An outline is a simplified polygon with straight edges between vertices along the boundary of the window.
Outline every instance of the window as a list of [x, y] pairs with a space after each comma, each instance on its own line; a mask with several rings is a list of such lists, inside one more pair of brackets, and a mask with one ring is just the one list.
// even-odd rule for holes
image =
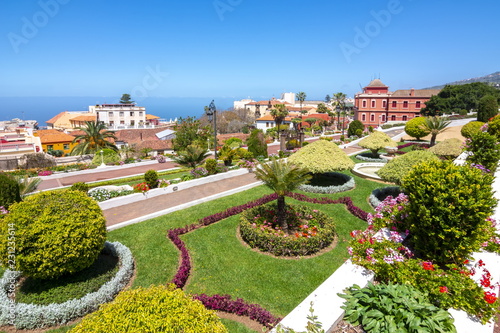
[[386, 115], [382, 115], [382, 119], [381, 117], [382, 121], [382, 122], [386, 122]]
[[133, 126], [135, 125], [135, 121], [133, 120], [132, 119], [130, 125]]
[[120, 111], [122, 112], [119, 112], [119, 116], [122, 117], [124, 116], [124, 112]]
[[368, 101], [364, 100], [362, 102], [362, 107], [365, 108], [367, 107], [367, 102]]
[[65, 150], [69, 150], [70, 149], [70, 145], [68, 144], [63, 144], [63, 149]]
[[402, 121], [407, 121], [408, 119], [407, 120], [407, 115], [403, 115], [402, 117]]
[[362, 114], [362, 120], [363, 122], [366, 121], [366, 114]]
[[141, 116], [143, 116], [143, 112], [141, 111], [139, 112], [139, 116], [143, 117]]
[[408, 101], [404, 101], [403, 104], [403, 108], [408, 108]]
[[388, 101], [384, 100], [382, 102], [382, 107], [385, 109], [387, 106], [387, 102]]
[[113, 112], [108, 112], [108, 116], [111, 117], [113, 116]]
[[120, 125], [124, 125], [126, 123], [123, 121], [124, 120], [120, 121]]
[[134, 112], [130, 112], [130, 116], [133, 117], [134, 116]]
[[374, 122], [375, 120], [375, 115], [373, 114], [371, 114], [370, 119], [371, 122]]
[[48, 151], [52, 151], [54, 149], [53, 145], [47, 145], [47, 149]]
[[375, 108], [376, 104], [376, 102], [377, 101], [373, 100], [371, 102], [371, 107], [374, 108]]
[[269, 122], [266, 122], [266, 127], [270, 127], [270, 126]]
[[396, 108], [397, 106], [397, 101], [392, 101], [392, 108]]
[[396, 121], [396, 115], [392, 115], [391, 117], [391, 121]]
[[114, 126], [114, 121], [111, 121], [109, 122], [110, 126]]
[[416, 101], [416, 103], [415, 107], [418, 109], [422, 108], [421, 107], [421, 101]]

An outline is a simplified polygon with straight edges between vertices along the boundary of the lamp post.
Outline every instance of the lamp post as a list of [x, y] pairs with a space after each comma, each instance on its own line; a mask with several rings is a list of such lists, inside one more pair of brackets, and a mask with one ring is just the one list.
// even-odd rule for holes
[[101, 166], [100, 164], [99, 168], [103, 168], [107, 166], [104, 164], [103, 155], [103, 150], [100, 150], [101, 160]]
[[212, 100], [209, 106], [205, 108], [205, 112], [210, 122], [213, 120], [214, 130], [214, 157], [216, 161], [217, 159], [217, 138], [216, 119], [216, 108], [214, 102], [214, 100]]
[[337, 116], [337, 130], [340, 130], [340, 113], [341, 109], [339, 105], [336, 106]]

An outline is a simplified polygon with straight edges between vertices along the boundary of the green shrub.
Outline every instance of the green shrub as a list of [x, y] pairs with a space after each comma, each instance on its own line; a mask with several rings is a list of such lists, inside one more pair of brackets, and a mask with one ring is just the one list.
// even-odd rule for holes
[[[349, 124], [347, 133], [349, 137], [356, 135], [357, 136], [361, 136], [362, 133], [364, 129], [364, 126], [362, 122], [358, 120], [354, 120]], [[360, 130], [360, 132], [358, 135], [358, 130]]]
[[430, 132], [428, 129], [424, 128], [425, 122], [425, 117], [417, 117], [411, 119], [407, 122], [405, 126], [405, 130], [406, 134], [417, 139], [417, 140], [430, 134]]
[[473, 153], [467, 157], [467, 163], [482, 165], [492, 173], [494, 173], [497, 168], [498, 162], [500, 158], [500, 146], [497, 137], [486, 132], [478, 132], [470, 139], [466, 139], [466, 150]]
[[216, 167], [217, 169], [217, 162], [215, 159], [209, 158], [210, 159], [206, 159], [205, 164], [205, 169], [208, 171], [209, 175], [215, 174], [217, 172]]
[[454, 320], [448, 312], [433, 305], [429, 301], [428, 297], [423, 293], [411, 286], [402, 284], [380, 284], [374, 285], [371, 282], [366, 288], [360, 288], [357, 284], [347, 290], [346, 294], [337, 294], [346, 300], [342, 307], [345, 311], [344, 319], [353, 325], [362, 325], [364, 332], [456, 332], [456, 328], [453, 324]]
[[71, 190], [85, 192], [83, 193], [88, 193], [90, 187], [89, 186], [89, 185], [83, 182], [79, 182], [72, 184], [72, 186], [70, 188]]
[[379, 131], [375, 131], [365, 138], [361, 140], [358, 144], [360, 147], [371, 150], [373, 157], [378, 157], [378, 151], [386, 147], [397, 147], [397, 143], [389, 137], [386, 133]]
[[457, 138], [451, 138], [440, 142], [430, 148], [429, 147], [429, 151], [437, 155], [447, 159], [453, 159], [457, 157], [462, 153], [463, 149], [463, 145], [461, 140]]
[[[295, 139], [292, 139], [287, 142], [286, 143], [286, 149], [288, 150], [292, 150], [300, 147], [300, 143], [299, 141]], [[324, 137], [320, 137], [320, 139], [322, 138]]]
[[480, 170], [466, 166], [458, 166], [446, 161], [429, 161], [415, 166], [402, 180], [402, 186], [409, 195], [409, 203], [407, 207], [408, 216], [404, 227], [410, 231], [414, 248], [424, 259], [433, 261], [439, 264], [444, 263], [462, 263], [470, 254], [479, 250], [482, 243], [488, 241], [488, 236], [484, 231], [490, 224], [486, 219], [491, 215], [496, 204], [492, 190], [493, 177], [489, 174], [485, 174]]
[[498, 115], [494, 117], [487, 123], [488, 125], [487, 132], [495, 136], [500, 140], [500, 115]]
[[106, 164], [112, 164], [120, 161], [121, 159], [119, 153], [111, 149], [102, 149], [103, 153], [101, 154], [99, 150], [95, 153], [91, 163], [94, 165], [98, 165], [102, 164], [103, 161], [105, 165]]
[[8, 207], [14, 203], [21, 201], [20, 191], [20, 187], [18, 183], [15, 179], [8, 175], [0, 171], [0, 206], [8, 209]]
[[363, 130], [359, 129], [356, 129], [355, 135], [358, 137], [362, 137], [363, 135]]
[[473, 138], [471, 137], [481, 131], [480, 129], [485, 123], [477, 121], [471, 121], [463, 126], [461, 129], [461, 135], [466, 138]]
[[292, 234], [287, 235], [280, 229], [276, 214], [277, 208], [276, 202], [273, 202], [250, 209], [243, 212], [240, 219], [240, 231], [242, 239], [251, 247], [279, 256], [299, 256], [310, 255], [315, 253], [331, 244], [335, 237], [335, 224], [333, 220], [325, 214], [319, 211], [311, 209], [305, 206], [297, 205], [287, 205], [286, 210], [288, 227]]
[[267, 144], [265, 138], [265, 136], [262, 130], [255, 129], [251, 133], [249, 137], [246, 142], [248, 147], [248, 151], [252, 153], [254, 157], [263, 156], [267, 158], [268, 154], [267, 149]]
[[141, 287], [120, 293], [113, 302], [104, 305], [96, 312], [85, 317], [76, 327], [72, 329], [71, 333], [89, 332], [100, 333], [118, 332], [123, 333], [148, 332], [166, 332], [175, 333], [179, 332], [194, 333], [204, 332], [219, 333], [228, 332], [214, 311], [206, 309], [201, 302], [192, 299], [180, 289], [176, 289], [172, 284], [167, 286], [152, 286], [148, 288]]
[[[235, 137], [232, 137], [224, 141], [224, 145], [229, 145], [233, 147], [234, 148], [240, 147], [243, 143], [244, 142], [240, 139]], [[234, 144], [236, 145], [233, 145]]]
[[146, 183], [149, 187], [150, 189], [159, 187], [158, 186], [158, 175], [157, 171], [153, 170], [148, 170], [144, 175], [144, 179]]
[[395, 183], [399, 185], [404, 176], [416, 165], [422, 162], [434, 160], [435, 161], [439, 160], [437, 156], [433, 153], [429, 151], [421, 150], [415, 150], [417, 151], [412, 151], [391, 160], [379, 170], [375, 173], [385, 181], [391, 182]]
[[72, 274], [92, 265], [103, 248], [106, 236], [105, 220], [102, 212], [97, 203], [80, 191], [63, 190], [38, 193], [28, 197], [22, 202], [14, 204], [10, 207], [10, 212], [3, 220], [0, 225], [0, 261], [5, 267], [8, 263], [7, 238], [8, 230], [15, 229], [16, 251], [16, 270], [22, 271], [24, 275], [41, 279], [56, 278], [65, 274]]
[[50, 150], [47, 152], [50, 156], [51, 155], [55, 157], [62, 157], [64, 155], [64, 151], [60, 150]]

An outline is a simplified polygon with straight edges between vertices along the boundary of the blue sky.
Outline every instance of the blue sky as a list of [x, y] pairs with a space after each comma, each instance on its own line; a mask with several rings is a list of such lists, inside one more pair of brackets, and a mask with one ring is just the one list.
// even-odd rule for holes
[[499, 70], [500, 40], [497, 16], [500, 11], [500, 4], [496, 1], [407, 0], [371, 1], [303, 1], [220, 0], [186, 1], [152, 0], [139, 1], [67, 0], [45, 0], [37, 1], [1, 0], [0, 15], [0, 97], [49, 96], [119, 96], [123, 93], [131, 93], [133, 98], [162, 97], [244, 98], [265, 99], [287, 92], [305, 91], [309, 99], [323, 99], [326, 95], [341, 91], [351, 96], [377, 76], [393, 90], [425, 87], [492, 73]]

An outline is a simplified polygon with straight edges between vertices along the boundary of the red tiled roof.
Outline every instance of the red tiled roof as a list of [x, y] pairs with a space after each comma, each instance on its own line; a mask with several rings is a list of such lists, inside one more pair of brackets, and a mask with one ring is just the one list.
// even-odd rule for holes
[[45, 122], [51, 124], [52, 124], [56, 122], [59, 118], [63, 116], [66, 112], [62, 112], [58, 114], [49, 120]]
[[50, 143], [73, 142], [74, 136], [64, 133], [64, 132], [52, 129], [47, 129], [49, 130], [39, 130], [35, 133], [40, 137], [41, 144]]
[[412, 97], [429, 98], [434, 95], [436, 95], [442, 90], [438, 89], [413, 89], [414, 95], [415, 96], [410, 96], [412, 89], [406, 89], [404, 90], [398, 90], [393, 93], [391, 97]]
[[81, 115], [70, 119], [70, 122], [77, 121], [81, 122], [90, 121], [94, 121], [94, 123], [97, 119], [96, 115]]

